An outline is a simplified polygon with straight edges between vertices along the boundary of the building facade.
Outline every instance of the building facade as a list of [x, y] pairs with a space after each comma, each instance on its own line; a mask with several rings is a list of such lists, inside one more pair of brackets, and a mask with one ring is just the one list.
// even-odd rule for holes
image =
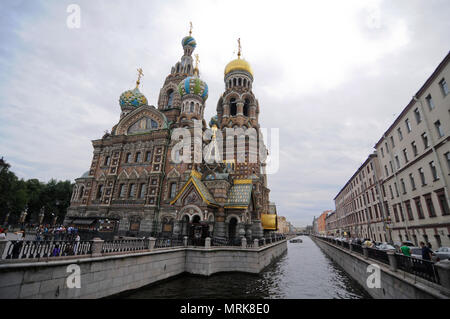
[[383, 192], [387, 198], [392, 224], [392, 236], [394, 241], [400, 242], [406, 240], [411, 241], [417, 245], [421, 241], [430, 242], [433, 247], [450, 246], [449, 178], [450, 174], [450, 145], [449, 141], [450, 119], [450, 100], [448, 84], [450, 78], [449, 53], [377, 143], [375, 147], [377, 151], [383, 178]]
[[[260, 138], [259, 113], [259, 103], [252, 90], [253, 82], [253, 72], [248, 62], [240, 58], [240, 48], [237, 58], [226, 65], [224, 75], [225, 89], [217, 104], [217, 115], [212, 118], [208, 129], [204, 116], [209, 86], [199, 77], [198, 62], [194, 64], [192, 54], [197, 45], [195, 39], [190, 34], [182, 39], [183, 56], [175, 64], [165, 79], [158, 98], [157, 107], [149, 104], [146, 98], [139, 90], [141, 71], [135, 88], [124, 92], [119, 99], [121, 110], [119, 122], [100, 139], [92, 141], [94, 151], [90, 169], [77, 179], [65, 223], [93, 228], [94, 222], [99, 222], [97, 230], [126, 236], [209, 236], [232, 239], [237, 237], [258, 238], [263, 236], [264, 226], [261, 222], [261, 215], [269, 213], [269, 192], [264, 161], [260, 154], [268, 154], [261, 140], [255, 148], [246, 133], [252, 130]], [[219, 142], [219, 135], [238, 139], [243, 135], [245, 147], [240, 149], [235, 144], [231, 151]], [[179, 133], [189, 134], [189, 139], [183, 138], [180, 148]], [[251, 155], [256, 155], [256, 160], [250, 161]]]
[[335, 197], [336, 214], [327, 223], [327, 232], [338, 234], [349, 233], [351, 237], [368, 238], [377, 241], [387, 241], [394, 242], [411, 241], [417, 246], [420, 241], [431, 243], [433, 247], [450, 246], [450, 213], [449, 206], [450, 146], [449, 142], [450, 118], [450, 92], [447, 84], [450, 77], [450, 53], [444, 59], [380, 139], [375, 146], [376, 151], [370, 155]]

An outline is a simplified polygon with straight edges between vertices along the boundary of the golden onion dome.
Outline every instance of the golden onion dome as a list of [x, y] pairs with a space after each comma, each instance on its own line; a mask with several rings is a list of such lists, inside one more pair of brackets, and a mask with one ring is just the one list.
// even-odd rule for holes
[[238, 58], [238, 59], [233, 60], [226, 65], [224, 73], [226, 75], [235, 70], [245, 71], [249, 73], [253, 76], [253, 72], [250, 65], [246, 60]]

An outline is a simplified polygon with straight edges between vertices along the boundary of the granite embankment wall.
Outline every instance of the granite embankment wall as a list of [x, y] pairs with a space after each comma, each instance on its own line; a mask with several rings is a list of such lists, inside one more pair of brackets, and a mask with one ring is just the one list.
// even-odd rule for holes
[[[37, 262], [21, 262], [0, 264], [0, 298], [49, 298], [54, 299], [77, 298], [100, 298], [117, 294], [128, 290], [135, 289], [187, 272], [193, 274], [208, 276], [218, 272], [239, 272], [258, 273], [287, 250], [287, 240], [282, 241], [256, 248], [222, 247], [204, 248], [186, 247], [163, 249], [117, 255], [104, 255], [100, 257], [89, 257]], [[80, 288], [71, 288], [75, 274], [73, 269], [79, 267]]]
[[[312, 240], [322, 249], [324, 253], [340, 266], [370, 294], [373, 298], [382, 299], [431, 299], [429, 298], [448, 299], [450, 296], [450, 291], [446, 288], [400, 270], [392, 271], [389, 266], [371, 259], [366, 259], [362, 256], [356, 253], [311, 236]], [[369, 288], [367, 281], [373, 282], [372, 280], [373, 276], [369, 278], [374, 273], [373, 269], [368, 270], [368, 265], [375, 265], [379, 266], [380, 272], [379, 288]]]

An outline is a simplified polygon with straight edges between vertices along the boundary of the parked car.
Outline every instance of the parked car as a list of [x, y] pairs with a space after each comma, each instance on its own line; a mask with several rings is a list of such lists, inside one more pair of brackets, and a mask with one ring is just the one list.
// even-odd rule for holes
[[376, 246], [377, 249], [386, 251], [391, 250], [395, 251], [396, 249], [395, 247], [386, 243], [381, 243], [380, 245]]
[[433, 260], [434, 261], [438, 261], [448, 259], [450, 258], [450, 247], [441, 247], [434, 251]]
[[418, 259], [422, 259], [422, 248], [418, 247], [410, 247], [411, 255], [411, 257], [418, 258]]

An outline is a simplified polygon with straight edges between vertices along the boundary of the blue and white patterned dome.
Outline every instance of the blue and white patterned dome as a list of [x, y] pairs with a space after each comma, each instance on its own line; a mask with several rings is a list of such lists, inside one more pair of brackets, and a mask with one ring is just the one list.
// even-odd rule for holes
[[143, 105], [147, 105], [148, 102], [145, 96], [141, 93], [137, 87], [136, 88], [132, 90], [128, 90], [122, 93], [119, 99], [120, 104], [121, 108], [135, 108], [139, 107]]
[[178, 90], [181, 97], [182, 97], [187, 94], [194, 94], [200, 96], [203, 100], [204, 102], [208, 97], [208, 87], [206, 83], [199, 78], [195, 76], [191, 76], [193, 77], [188, 77], [181, 81], [178, 86]]
[[185, 46], [189, 46], [193, 48], [193, 50], [196, 46], [196, 40], [191, 36], [187, 36], [183, 38], [181, 44], [182, 42], [183, 49]]

